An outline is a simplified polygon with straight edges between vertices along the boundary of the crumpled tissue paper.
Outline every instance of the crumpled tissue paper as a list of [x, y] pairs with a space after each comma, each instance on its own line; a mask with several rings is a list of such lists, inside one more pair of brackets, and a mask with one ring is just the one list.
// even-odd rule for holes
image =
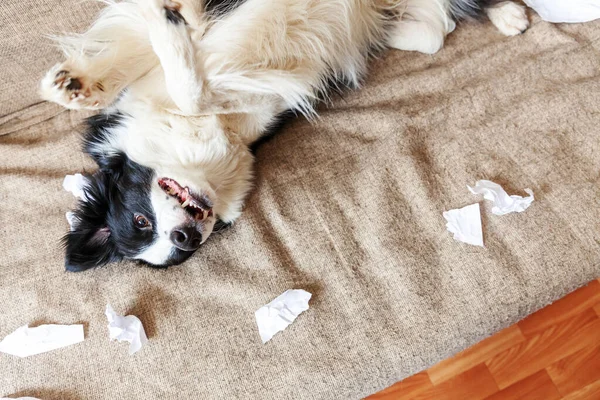
[[0, 400], [39, 400], [41, 399], [31, 397], [27, 397], [11, 398], [2, 397]]
[[526, 4], [537, 12], [543, 20], [554, 23], [573, 23], [588, 22], [600, 18], [600, 1], [596, 0], [524, 0]]
[[503, 215], [515, 212], [523, 212], [529, 207], [534, 200], [534, 196], [532, 190], [527, 188], [523, 190], [530, 195], [524, 198], [516, 195], [509, 196], [500, 185], [497, 184], [488, 180], [478, 180], [474, 188], [467, 186], [470, 191], [474, 194], [482, 194], [486, 200], [489, 200], [493, 202], [492, 213], [496, 215]]
[[454, 239], [465, 243], [483, 247], [483, 237], [479, 202], [459, 209], [454, 209], [444, 212], [443, 215], [447, 222], [446, 226], [448, 231], [454, 234]]
[[130, 342], [129, 353], [131, 355], [138, 351], [146, 344], [148, 340], [146, 336], [144, 328], [138, 317], [132, 315], [124, 316], [117, 315], [109, 303], [107, 304], [105, 314], [109, 323], [108, 327], [110, 340], [126, 341]]
[[84, 330], [83, 325], [79, 324], [75, 325], [61, 325], [50, 324], [29, 328], [27, 324], [17, 329], [12, 333], [6, 336], [0, 343], [0, 352], [2, 352], [20, 357], [26, 357], [50, 351], [81, 342], [84, 340]]
[[30, 397], [26, 397], [12, 398], [8, 398], [2, 397], [0, 400], [39, 400], [41, 399]]
[[[85, 193], [83, 189], [88, 183], [88, 179], [81, 174], [77, 173], [73, 175], [66, 175], [63, 181], [63, 189], [71, 193], [76, 197], [84, 201], [87, 200]], [[65, 216], [72, 232], [74, 229], [74, 225], [77, 221], [74, 212], [68, 211]]]
[[304, 290], [298, 289], [292, 289], [285, 292], [266, 305], [260, 308], [255, 312], [255, 316], [260, 336], [263, 344], [267, 343], [276, 333], [282, 331], [296, 319], [298, 315], [309, 309], [308, 303], [312, 294]]
[[76, 197], [83, 200], [87, 200], [86, 199], [85, 193], [83, 189], [88, 183], [88, 179], [81, 174], [77, 173], [73, 175], [66, 175], [63, 181], [63, 189], [71, 193]]

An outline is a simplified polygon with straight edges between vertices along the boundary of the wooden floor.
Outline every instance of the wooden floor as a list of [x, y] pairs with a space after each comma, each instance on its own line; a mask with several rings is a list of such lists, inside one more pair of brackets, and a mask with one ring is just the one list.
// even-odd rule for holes
[[522, 399], [530, 400], [579, 399], [600, 400], [600, 278], [510, 327], [483, 341], [449, 359], [443, 361], [427, 370], [406, 379], [368, 398], [369, 400], [394, 399], [474, 400], [483, 399], [503, 400]]

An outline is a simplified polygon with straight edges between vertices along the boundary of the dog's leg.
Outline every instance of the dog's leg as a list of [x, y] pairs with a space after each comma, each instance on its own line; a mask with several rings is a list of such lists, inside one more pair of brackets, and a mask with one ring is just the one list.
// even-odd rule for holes
[[[216, 63], [223, 67], [215, 66], [214, 60], [210, 71], [204, 69], [204, 47], [196, 49], [197, 40], [192, 37], [204, 28], [199, 29], [187, 23], [189, 14], [188, 1], [194, 0], [181, 0], [181, 5], [170, 0], [147, 0], [144, 15], [148, 23], [148, 29], [152, 46], [161, 62], [168, 93], [175, 104], [184, 115], [197, 115], [265, 112], [266, 108], [277, 114], [287, 108], [295, 108], [301, 111], [308, 110], [314, 81], [318, 81], [320, 75], [318, 71], [298, 71], [281, 68], [251, 66], [247, 67], [236, 66], [237, 57], [248, 57], [231, 51], [229, 58]], [[214, 25], [210, 48], [207, 54], [219, 54], [219, 49], [215, 47]], [[234, 28], [238, 20], [244, 21], [243, 16], [238, 14], [236, 18], [230, 17], [231, 24], [219, 29]], [[260, 18], [270, 21], [268, 16], [258, 15], [255, 15], [255, 24], [260, 24]], [[249, 29], [248, 37], [260, 29]], [[241, 39], [237, 37], [232, 40], [241, 43], [247, 38]], [[255, 61], [253, 57], [250, 65], [264, 60]], [[225, 47], [231, 50], [231, 43], [227, 43]]]
[[40, 93], [43, 99], [55, 102], [71, 109], [99, 109], [110, 105], [123, 89], [157, 65], [158, 61], [149, 43], [145, 21], [140, 16], [138, 5], [124, 2], [110, 4], [102, 13], [99, 18], [86, 33], [78, 36], [58, 38], [58, 41], [67, 59], [50, 69], [41, 82]]
[[503, 1], [485, 9], [486, 14], [490, 20], [498, 29], [502, 33], [507, 36], [512, 36], [517, 35], [525, 31], [528, 27], [529, 23], [525, 7], [521, 5], [517, 4], [512, 1]]
[[203, 93], [204, 79], [201, 65], [197, 60], [197, 53], [190, 34], [189, 27], [181, 12], [181, 4], [168, 0], [144, 0], [139, 3], [148, 25], [148, 31], [152, 47], [159, 59], [163, 70], [167, 91], [177, 107], [186, 115], [194, 115], [200, 111], [200, 101]]
[[388, 38], [388, 45], [399, 50], [416, 51], [423, 53], [430, 54], [436, 53], [443, 46], [444, 40], [446, 35], [454, 30], [455, 24], [448, 12], [447, 1], [441, 0], [409, 0], [405, 4], [399, 19], [395, 21]]

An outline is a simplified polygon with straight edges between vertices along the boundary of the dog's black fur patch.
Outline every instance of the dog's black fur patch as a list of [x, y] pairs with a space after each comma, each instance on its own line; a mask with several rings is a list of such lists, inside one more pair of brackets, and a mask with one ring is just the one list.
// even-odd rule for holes
[[65, 264], [66, 269], [73, 272], [81, 271], [121, 259], [107, 226], [106, 219], [109, 209], [109, 199], [107, 178], [105, 174], [99, 173], [89, 184], [85, 189], [87, 201], [80, 201], [74, 215], [76, 220], [74, 229], [63, 237], [63, 243], [66, 251]]
[[234, 10], [247, 0], [207, 0], [205, 6], [205, 11], [212, 17], [222, 17]]
[[121, 112], [104, 112], [90, 117], [86, 120], [87, 128], [84, 134], [83, 141], [83, 151], [91, 156], [101, 169], [110, 169], [108, 162], [115, 161], [114, 158], [109, 157], [109, 154], [101, 153], [99, 149], [104, 144], [108, 142], [111, 134], [110, 131], [123, 123], [124, 116]]
[[450, 11], [454, 19], [458, 21], [463, 20], [477, 20], [481, 19], [485, 17], [485, 8], [489, 7], [495, 3], [496, 3], [500, 0], [450, 0]]
[[172, 23], [176, 24], [185, 23], [185, 19], [184, 18], [180, 13], [179, 11], [171, 8], [165, 7], [166, 17], [167, 20]]
[[68, 271], [80, 271], [127, 257], [134, 257], [155, 240], [156, 235], [153, 231], [137, 228], [134, 222], [134, 214], [142, 214], [154, 225], [155, 217], [150, 200], [150, 193], [153, 171], [132, 161], [123, 153], [117, 153], [110, 156], [111, 160], [104, 160], [103, 164], [111, 165], [110, 169], [102, 168], [87, 179], [89, 183], [84, 188], [86, 200], [79, 202], [78, 207], [74, 212], [75, 219], [74, 230], [69, 232], [64, 239], [66, 254], [65, 266]]

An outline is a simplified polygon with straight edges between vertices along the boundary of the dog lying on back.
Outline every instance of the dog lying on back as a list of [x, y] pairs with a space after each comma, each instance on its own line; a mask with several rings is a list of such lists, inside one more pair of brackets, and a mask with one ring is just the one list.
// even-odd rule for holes
[[388, 47], [434, 54], [442, 47], [446, 35], [454, 29], [456, 20], [473, 19], [485, 14], [505, 35], [516, 35], [529, 26], [524, 8], [508, 1], [498, 3], [476, 0], [243, 0], [220, 1], [184, 0], [142, 0], [110, 3], [85, 34], [58, 39], [67, 59], [51, 69], [41, 82], [42, 97], [71, 109], [102, 110], [88, 120], [83, 149], [96, 161], [100, 169], [88, 178], [84, 198], [74, 212], [74, 226], [65, 238], [67, 270], [79, 271], [126, 258], [141, 260], [160, 268], [184, 262], [209, 237], [216, 224], [230, 224], [241, 215], [244, 200], [251, 187], [253, 158], [248, 147], [264, 135], [283, 113], [291, 110], [311, 118], [319, 96], [332, 80], [356, 88], [365, 74], [370, 56]]

